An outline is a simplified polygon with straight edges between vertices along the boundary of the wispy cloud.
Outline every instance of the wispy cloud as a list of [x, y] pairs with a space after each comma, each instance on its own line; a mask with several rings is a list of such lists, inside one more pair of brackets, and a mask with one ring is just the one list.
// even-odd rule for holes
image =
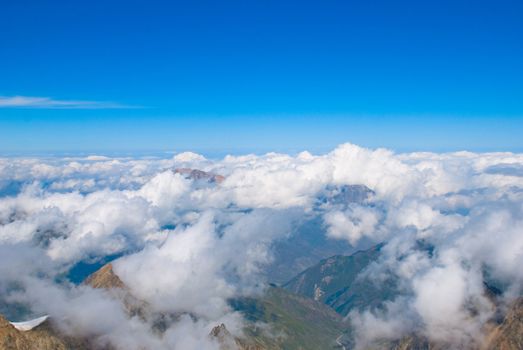
[[0, 96], [0, 108], [31, 108], [54, 109], [116, 109], [141, 108], [137, 106], [131, 106], [113, 102], [101, 101], [66, 100], [59, 100], [48, 97], [13, 96]]

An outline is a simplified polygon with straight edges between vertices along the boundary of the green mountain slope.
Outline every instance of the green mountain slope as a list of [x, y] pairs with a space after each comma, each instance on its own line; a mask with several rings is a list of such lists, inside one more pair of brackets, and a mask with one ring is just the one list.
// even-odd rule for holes
[[361, 273], [373, 262], [378, 259], [382, 245], [378, 245], [364, 251], [359, 251], [349, 256], [335, 256], [322, 260], [317, 264], [307, 269], [285, 284], [283, 288], [294, 293], [317, 300], [331, 307], [342, 315], [346, 315], [353, 309], [359, 309], [371, 307], [379, 307], [383, 301], [391, 299], [395, 292], [395, 285], [392, 279], [378, 285], [373, 282], [361, 277]]
[[[232, 306], [243, 314], [250, 324], [246, 329], [246, 333], [251, 340], [267, 349], [341, 349], [340, 343], [348, 330], [348, 326], [337, 313], [320, 303], [291, 293], [283, 289], [274, 286], [269, 288], [264, 296], [259, 298], [244, 298], [231, 301]], [[259, 322], [270, 325], [269, 329], [259, 326]]]

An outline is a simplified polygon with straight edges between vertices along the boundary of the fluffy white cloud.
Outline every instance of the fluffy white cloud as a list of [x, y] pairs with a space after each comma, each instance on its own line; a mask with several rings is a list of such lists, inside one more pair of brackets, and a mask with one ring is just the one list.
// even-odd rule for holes
[[174, 156], [174, 161], [182, 163], [186, 163], [201, 162], [206, 160], [207, 159], [203, 156], [199, 154], [192, 152], [183, 152]]
[[[206, 335], [219, 320], [227, 320], [229, 329], [238, 333], [242, 327], [239, 317], [227, 307], [227, 298], [259, 292], [264, 280], [264, 267], [272, 261], [272, 244], [287, 238], [297, 223], [315, 219], [323, 220], [324, 230], [316, 234], [346, 240], [355, 246], [364, 243], [386, 241], [381, 258], [371, 267], [375, 278], [391, 273], [397, 278], [401, 293], [380, 312], [368, 310], [351, 315], [362, 345], [380, 337], [389, 338], [416, 330], [435, 340], [445, 338], [461, 344], [475, 337], [479, 340], [482, 327], [492, 312], [490, 302], [484, 298], [484, 279], [502, 284], [505, 300], [521, 294], [523, 287], [523, 175], [523, 155], [508, 153], [419, 153], [397, 154], [385, 149], [372, 150], [345, 143], [324, 156], [303, 152], [295, 156], [273, 153], [262, 155], [229, 156], [214, 162], [192, 152], [181, 153], [170, 159], [141, 159], [104, 157], [29, 159], [18, 158], [0, 159], [0, 282], [0, 297], [27, 302], [37, 311], [46, 312], [68, 321], [71, 326], [94, 331], [101, 340], [132, 349], [131, 342], [153, 348], [216, 348]], [[102, 292], [55, 282], [74, 264], [116, 254], [126, 255], [114, 263], [116, 271], [135, 294], [159, 311], [197, 315], [197, 319], [183, 317], [169, 327], [162, 339], [149, 332], [150, 326], [123, 314], [117, 301]], [[331, 188], [339, 188], [345, 185], [364, 185], [375, 193], [368, 200], [352, 203], [331, 202], [322, 195]], [[173, 172], [176, 167], [191, 167], [226, 176], [220, 184], [190, 180]], [[116, 315], [98, 328], [94, 314], [102, 309], [111, 310]], [[12, 282], [24, 286], [23, 292], [12, 294], [7, 285]]]
[[364, 236], [369, 236], [374, 238], [378, 238], [379, 231], [377, 227], [379, 220], [379, 214], [373, 209], [361, 206], [354, 206], [346, 211], [329, 211], [324, 216], [325, 223], [329, 226], [327, 232], [330, 237], [338, 239], [347, 239], [350, 243], [354, 245]]

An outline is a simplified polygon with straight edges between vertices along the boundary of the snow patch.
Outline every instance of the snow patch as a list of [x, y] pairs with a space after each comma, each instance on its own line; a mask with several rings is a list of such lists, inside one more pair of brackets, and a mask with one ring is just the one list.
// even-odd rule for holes
[[23, 322], [10, 322], [17, 330], [22, 331], [28, 331], [38, 326], [47, 320], [50, 316], [46, 315], [35, 319]]

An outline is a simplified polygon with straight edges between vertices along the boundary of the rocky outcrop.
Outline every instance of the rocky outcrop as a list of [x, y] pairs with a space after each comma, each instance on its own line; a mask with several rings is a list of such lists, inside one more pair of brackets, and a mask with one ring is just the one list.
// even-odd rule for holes
[[90, 350], [95, 348], [87, 340], [68, 337], [60, 334], [52, 324], [50, 319], [27, 331], [22, 331], [17, 329], [6, 319], [0, 314], [0, 350]]
[[129, 316], [137, 316], [144, 320], [150, 319], [151, 317], [147, 303], [133, 296], [130, 290], [114, 272], [112, 263], [108, 263], [92, 274], [83, 282], [85, 284], [97, 289], [105, 289], [112, 293], [119, 299], [122, 301]]
[[231, 350], [239, 348], [235, 339], [232, 335], [227, 329], [223, 323], [218, 326], [214, 327], [211, 331], [209, 335], [212, 339], [217, 341], [220, 345], [220, 350]]
[[174, 174], [179, 174], [189, 179], [194, 180], [200, 180], [206, 181], [210, 183], [215, 183], [219, 184], [226, 180], [224, 176], [196, 169], [186, 168], [178, 168], [174, 170]]
[[506, 314], [502, 323], [494, 328], [492, 330], [487, 338], [486, 344], [484, 350], [519, 350], [523, 349], [523, 297], [520, 297], [513, 303]]
[[112, 264], [108, 263], [98, 270], [89, 276], [83, 283], [94, 288], [103, 289], [111, 289], [115, 288], [126, 289], [125, 285], [118, 276], [114, 273]]
[[321, 191], [317, 199], [317, 205], [325, 204], [334, 205], [347, 205], [353, 203], [363, 203], [373, 196], [376, 193], [365, 185], [355, 184], [357, 185], [330, 185], [326, 187], [323, 191]]
[[266, 350], [266, 348], [256, 344], [250, 344], [245, 340], [235, 337], [227, 330], [226, 325], [222, 323], [212, 329], [209, 335], [211, 339], [216, 340], [220, 346], [220, 350]]

